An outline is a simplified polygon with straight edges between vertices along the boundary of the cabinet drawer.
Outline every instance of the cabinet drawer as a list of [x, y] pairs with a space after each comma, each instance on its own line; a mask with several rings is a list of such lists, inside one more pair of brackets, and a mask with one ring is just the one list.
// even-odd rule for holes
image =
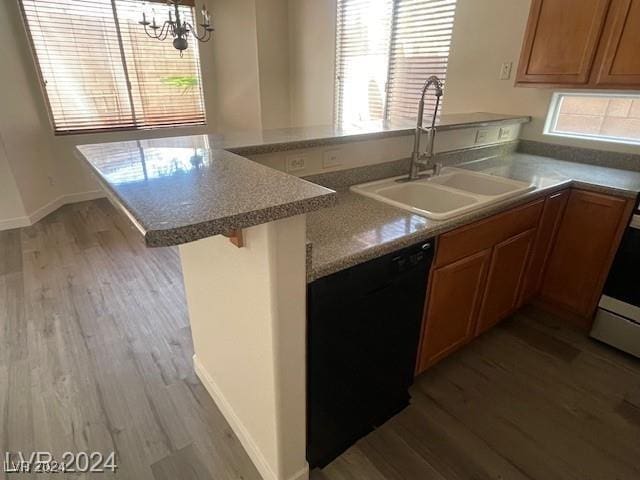
[[441, 235], [435, 262], [436, 268], [453, 262], [464, 257], [489, 248], [511, 237], [537, 226], [543, 207], [544, 199], [539, 200], [510, 210]]

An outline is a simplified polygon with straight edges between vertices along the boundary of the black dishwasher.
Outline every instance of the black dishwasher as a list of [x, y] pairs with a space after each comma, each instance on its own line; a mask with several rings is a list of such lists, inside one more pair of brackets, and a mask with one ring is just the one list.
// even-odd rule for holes
[[433, 255], [433, 241], [418, 244], [317, 280], [308, 286], [308, 330], [307, 389], [307, 458], [311, 467], [323, 467], [357, 440], [407, 406], [410, 398], [408, 389], [413, 380], [429, 269]]

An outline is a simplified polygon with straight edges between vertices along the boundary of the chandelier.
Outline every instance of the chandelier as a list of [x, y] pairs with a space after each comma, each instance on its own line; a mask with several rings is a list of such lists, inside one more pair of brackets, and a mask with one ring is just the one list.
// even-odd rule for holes
[[163, 41], [170, 35], [173, 37], [173, 46], [180, 51], [181, 57], [188, 46], [188, 38], [191, 35], [200, 42], [208, 42], [212, 37], [213, 28], [209, 11], [203, 6], [201, 11], [202, 23], [198, 25], [203, 29], [198, 33], [198, 27], [194, 28], [190, 23], [181, 18], [179, 7], [184, 0], [167, 0], [167, 5], [169, 8], [169, 19], [161, 25], [156, 24], [155, 12], [150, 23], [147, 19], [146, 14], [143, 10], [142, 16], [142, 20], [138, 23], [144, 27], [145, 33], [151, 38]]

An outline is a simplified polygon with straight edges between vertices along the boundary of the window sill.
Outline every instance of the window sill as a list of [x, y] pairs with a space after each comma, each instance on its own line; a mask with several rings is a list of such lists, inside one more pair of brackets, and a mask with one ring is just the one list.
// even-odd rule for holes
[[626, 139], [622, 138], [608, 137], [585, 135], [568, 133], [554, 132], [547, 132], [549, 131], [543, 133], [544, 136], [548, 136], [561, 138], [565, 138], [584, 141], [596, 142], [604, 144], [618, 144], [625, 145], [640, 146], [640, 140]]
[[202, 122], [178, 124], [144, 127], [124, 127], [102, 128], [79, 130], [57, 131], [53, 132], [55, 136], [70, 136], [90, 134], [107, 134], [117, 132], [145, 132], [170, 128], [176, 128], [180, 129], [187, 128], [192, 128], [206, 126], [207, 124], [206, 120]]

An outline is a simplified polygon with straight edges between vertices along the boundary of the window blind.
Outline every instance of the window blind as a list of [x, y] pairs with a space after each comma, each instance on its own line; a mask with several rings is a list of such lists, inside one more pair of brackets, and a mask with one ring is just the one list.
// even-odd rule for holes
[[[445, 80], [455, 12], [456, 0], [338, 0], [337, 8], [335, 115], [336, 122], [341, 125], [369, 120], [415, 118], [422, 87], [429, 75], [437, 75], [441, 80]], [[425, 119], [431, 115], [436, 101], [432, 96], [427, 96], [425, 108]]]
[[[427, 78], [432, 75], [436, 75], [444, 82], [446, 78], [448, 60], [453, 28], [456, 0], [396, 0], [389, 58], [389, 73], [386, 116], [390, 119], [410, 118], [415, 119], [422, 88]], [[429, 94], [425, 100], [425, 118], [431, 118], [435, 104], [435, 97]]]
[[379, 120], [383, 117], [388, 64], [389, 36], [391, 22], [392, 0], [341, 0], [337, 1], [336, 66], [335, 110], [337, 123], [342, 125], [373, 120]]
[[[135, 0], [22, 0], [23, 12], [30, 36], [50, 109], [51, 119], [56, 133], [74, 133], [113, 129], [144, 128], [175, 125], [201, 124], [205, 122], [205, 115], [197, 41], [192, 40], [182, 59], [169, 40], [162, 42], [148, 38], [139, 22], [145, 3]], [[147, 16], [154, 13], [159, 24], [168, 18], [168, 7], [158, 4], [148, 4]], [[180, 8], [185, 19], [193, 24], [193, 9], [183, 4]]]

